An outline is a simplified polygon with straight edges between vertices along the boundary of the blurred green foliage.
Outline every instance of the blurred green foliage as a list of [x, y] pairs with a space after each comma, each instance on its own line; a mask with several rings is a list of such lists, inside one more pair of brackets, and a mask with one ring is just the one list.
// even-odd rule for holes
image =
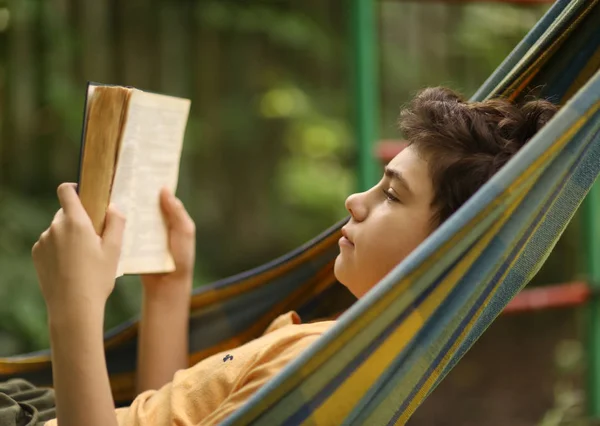
[[[308, 1], [248, 2], [207, 0], [100, 2], [96, 0], [0, 0], [0, 356], [42, 349], [48, 346], [45, 312], [30, 258], [30, 248], [58, 208], [54, 190], [60, 182], [76, 180], [85, 81], [120, 84], [192, 98], [192, 109], [187, 130], [178, 192], [198, 226], [196, 286], [256, 266], [297, 246], [345, 216], [344, 199], [355, 187], [350, 46], [347, 11], [336, 2]], [[543, 13], [544, 7], [522, 7], [494, 4], [447, 5], [415, 2], [382, 2], [380, 8], [381, 32], [381, 136], [398, 139], [394, 124], [400, 106], [421, 86], [445, 84], [470, 94], [481, 84]], [[141, 296], [137, 277], [126, 277], [119, 281], [107, 309], [106, 328], [136, 316]], [[576, 237], [561, 246], [566, 258], [560, 273], [547, 276], [568, 278], [576, 270], [570, 256]]]

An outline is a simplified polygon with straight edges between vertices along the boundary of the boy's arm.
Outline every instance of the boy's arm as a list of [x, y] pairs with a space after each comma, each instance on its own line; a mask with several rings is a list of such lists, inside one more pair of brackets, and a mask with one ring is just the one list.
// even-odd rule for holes
[[78, 425], [97, 425], [108, 426], [117, 424], [104, 352], [103, 329], [103, 315], [101, 311], [95, 312], [87, 309], [71, 316], [65, 312], [49, 316], [49, 324], [51, 344], [53, 382], [56, 398], [56, 414], [61, 426]]
[[[173, 379], [175, 371], [188, 367], [188, 330], [190, 299], [191, 290], [175, 294], [162, 294], [155, 289], [144, 291], [141, 319], [138, 340], [138, 355], [136, 381], [136, 390], [138, 394], [148, 389], [158, 389]], [[171, 282], [165, 281], [164, 286], [192, 288], [184, 283]]]
[[80, 202], [73, 184], [62, 184], [57, 191], [62, 209], [57, 213], [51, 225], [40, 237], [33, 248], [32, 255], [40, 286], [46, 303], [50, 330], [53, 374], [57, 415], [61, 426], [87, 425], [92, 426], [108, 426], [117, 424], [104, 355], [103, 338], [103, 323], [105, 303], [114, 287], [114, 281], [121, 248], [125, 218], [111, 208], [108, 212], [103, 236], [97, 236], [91, 221]]
[[141, 276], [144, 290], [141, 320], [138, 339], [138, 363], [136, 381], [136, 390], [138, 394], [146, 390], [159, 388], [171, 381], [176, 371], [188, 367], [188, 340], [189, 314], [195, 256], [195, 226], [181, 202], [167, 191], [162, 191], [160, 201], [168, 227], [170, 248], [176, 265], [176, 270], [168, 274], [155, 274]]

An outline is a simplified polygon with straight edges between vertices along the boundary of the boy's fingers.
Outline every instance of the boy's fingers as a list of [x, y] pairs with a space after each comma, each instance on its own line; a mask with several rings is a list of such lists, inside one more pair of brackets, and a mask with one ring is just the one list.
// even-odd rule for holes
[[63, 183], [58, 187], [57, 192], [60, 204], [62, 208], [67, 216], [75, 215], [86, 214], [78, 195], [76, 191], [76, 184], [72, 183]]
[[105, 247], [116, 254], [120, 253], [122, 243], [126, 220], [125, 216], [117, 210], [114, 205], [110, 205], [107, 211], [104, 231], [102, 237], [102, 242]]
[[182, 202], [166, 189], [161, 190], [161, 202], [167, 223], [169, 228], [191, 234], [195, 233], [195, 225], [185, 208]]
[[63, 219], [64, 215], [64, 212], [62, 208], [56, 212], [56, 213], [53, 219], [52, 223], [56, 223]]
[[173, 196], [171, 192], [166, 188], [162, 188], [159, 194], [159, 200], [161, 208], [167, 220], [168, 220], [168, 216], [170, 215], [171, 209], [172, 198]]

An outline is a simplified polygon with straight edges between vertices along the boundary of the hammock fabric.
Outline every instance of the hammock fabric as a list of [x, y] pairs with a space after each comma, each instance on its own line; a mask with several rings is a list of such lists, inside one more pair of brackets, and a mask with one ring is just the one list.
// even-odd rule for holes
[[[519, 100], [531, 95], [549, 98], [562, 106], [557, 116], [466, 204], [358, 303], [334, 278], [333, 269], [342, 222], [290, 254], [267, 265], [198, 290], [193, 299], [190, 329], [191, 363], [259, 336], [274, 317], [293, 308], [307, 321], [342, 314], [334, 327], [257, 393], [225, 422], [230, 425], [337, 424], [404, 424], [512, 298], [520, 291], [540, 268], [600, 172], [600, 0], [559, 0], [474, 96], [474, 101], [500, 95]], [[133, 398], [137, 324], [133, 321], [106, 334], [106, 354], [116, 401], [126, 403]], [[40, 385], [52, 384], [48, 351], [0, 359], [0, 381], [20, 377]]]

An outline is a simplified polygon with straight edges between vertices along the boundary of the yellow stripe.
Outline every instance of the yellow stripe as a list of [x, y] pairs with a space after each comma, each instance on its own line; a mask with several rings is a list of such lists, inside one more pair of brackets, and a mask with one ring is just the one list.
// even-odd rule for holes
[[18, 373], [22, 373], [34, 371], [41, 369], [45, 367], [49, 367], [49, 357], [45, 356], [34, 356], [23, 359], [15, 360], [8, 358], [0, 360], [0, 374], [5, 375], [10, 375]]
[[531, 72], [531, 74], [522, 80], [521, 84], [519, 84], [517, 88], [513, 90], [509, 87], [505, 92], [506, 95], [509, 100], [514, 101], [523, 91], [527, 86], [534, 78], [539, 70], [539, 68]]

